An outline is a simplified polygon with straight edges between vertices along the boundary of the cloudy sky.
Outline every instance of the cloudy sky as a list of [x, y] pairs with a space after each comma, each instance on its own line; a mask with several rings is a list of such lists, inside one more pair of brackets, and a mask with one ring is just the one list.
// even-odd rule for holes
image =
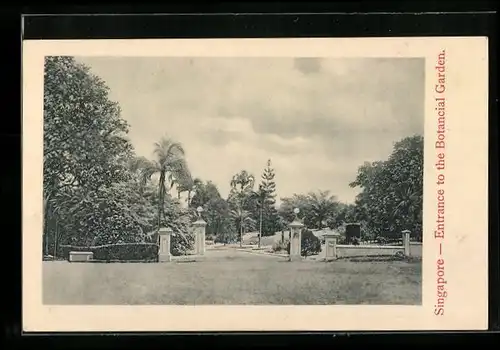
[[244, 169], [259, 177], [269, 158], [276, 172], [278, 197], [318, 190], [329, 190], [343, 202], [352, 202], [358, 190], [349, 188], [348, 184], [355, 179], [358, 166], [366, 161], [385, 160], [390, 153], [394, 142], [404, 137], [423, 133], [424, 113], [424, 60], [417, 58], [374, 59], [344, 58], [185, 58], [79, 57], [78, 60], [90, 66], [93, 73], [101, 77], [110, 88], [110, 98], [118, 102], [122, 109], [122, 116], [131, 126], [129, 136], [138, 154], [151, 157], [154, 143], [165, 134], [183, 143], [193, 176], [216, 183], [222, 195], [227, 195], [231, 176]]

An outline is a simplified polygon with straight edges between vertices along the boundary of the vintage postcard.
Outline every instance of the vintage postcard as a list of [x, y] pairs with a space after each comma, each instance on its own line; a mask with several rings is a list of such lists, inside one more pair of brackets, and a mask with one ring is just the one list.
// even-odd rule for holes
[[236, 39], [29, 41], [23, 42], [23, 325], [25, 331], [283, 331], [474, 330], [487, 329], [488, 279], [487, 155], [488, 151], [488, 58], [486, 37], [424, 37], [420, 38]]

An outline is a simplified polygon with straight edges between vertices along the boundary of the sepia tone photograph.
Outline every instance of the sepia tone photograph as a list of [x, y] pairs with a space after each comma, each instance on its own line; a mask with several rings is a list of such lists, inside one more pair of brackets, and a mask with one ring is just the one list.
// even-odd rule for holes
[[43, 175], [43, 303], [62, 305], [138, 305], [157, 304], [191, 305], [222, 304], [245, 305], [331, 305], [342, 304], [417, 305], [422, 304], [422, 241], [425, 59], [421, 58], [213, 57], [109, 57], [47, 56], [44, 61]]
[[23, 330], [27, 332], [326, 331], [457, 330], [487, 329], [488, 322], [488, 122], [488, 40], [481, 37], [427, 37], [419, 38], [186, 39], [23, 41]]

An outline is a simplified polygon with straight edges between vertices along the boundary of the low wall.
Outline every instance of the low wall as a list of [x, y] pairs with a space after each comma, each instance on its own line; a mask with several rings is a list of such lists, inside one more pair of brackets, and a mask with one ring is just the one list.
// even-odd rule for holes
[[378, 256], [383, 256], [394, 255], [398, 252], [404, 253], [404, 246], [392, 246], [360, 245], [356, 246], [352, 245], [337, 245], [336, 248], [338, 258], [345, 257], [355, 257]]
[[422, 257], [422, 243], [416, 242], [410, 242], [410, 256], [417, 257]]

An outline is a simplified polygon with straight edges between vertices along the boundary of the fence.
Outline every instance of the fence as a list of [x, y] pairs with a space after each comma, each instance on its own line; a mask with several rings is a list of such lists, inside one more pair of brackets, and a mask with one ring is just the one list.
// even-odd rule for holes
[[407, 257], [421, 255], [422, 253], [422, 248], [421, 244], [410, 244], [410, 231], [406, 230], [402, 232], [402, 245], [337, 245], [338, 234], [325, 235], [326, 252], [325, 257], [326, 260], [334, 260], [339, 258], [352, 257], [388, 256], [393, 256], [399, 253]]

